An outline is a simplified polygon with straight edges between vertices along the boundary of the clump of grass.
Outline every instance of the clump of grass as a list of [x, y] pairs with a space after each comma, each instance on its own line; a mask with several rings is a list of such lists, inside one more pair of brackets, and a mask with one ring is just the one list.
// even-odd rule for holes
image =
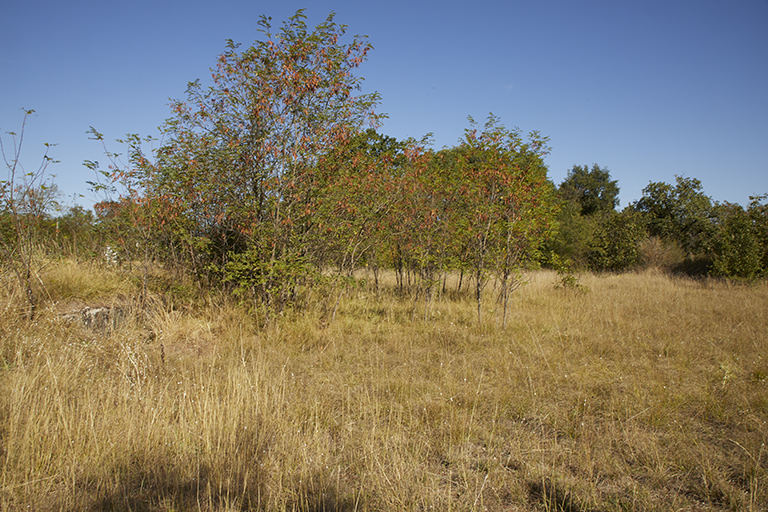
[[135, 288], [127, 272], [95, 264], [90, 262], [78, 263], [72, 260], [64, 260], [50, 263], [42, 275], [45, 290], [44, 297], [49, 301], [56, 302], [76, 300], [87, 302], [109, 300], [118, 296], [129, 296], [135, 293]]
[[[581, 275], [589, 294], [565, 294], [554, 286], [559, 277], [553, 271], [530, 274], [528, 284], [515, 292], [506, 328], [501, 327], [500, 312], [490, 312], [487, 323], [478, 327], [472, 297], [453, 292], [459, 283], [454, 275], [428, 306], [427, 315], [411, 315], [413, 305], [396, 293], [393, 276], [380, 276], [378, 289], [357, 289], [342, 296], [334, 322], [326, 322], [319, 307], [302, 314], [292, 311], [266, 326], [225, 297], [180, 296], [158, 284], [131, 320], [105, 332], [62, 321], [54, 306], [42, 311], [35, 322], [0, 326], [6, 363], [0, 368], [0, 509], [69, 510], [668, 510], [672, 509], [759, 510], [768, 500], [766, 347], [768, 287], [734, 287], [719, 282], [672, 278], [657, 272], [605, 276]], [[71, 284], [51, 296], [114, 297], [133, 290], [108, 273], [115, 282], [88, 293], [90, 284]]]

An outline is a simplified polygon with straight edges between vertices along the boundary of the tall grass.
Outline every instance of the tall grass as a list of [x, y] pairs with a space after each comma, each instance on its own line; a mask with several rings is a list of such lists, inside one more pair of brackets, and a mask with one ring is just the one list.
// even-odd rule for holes
[[[0, 326], [0, 510], [571, 510], [763, 510], [768, 502], [768, 339], [768, 287], [675, 278], [659, 273], [580, 277], [587, 291], [558, 288], [555, 273], [539, 272], [515, 293], [506, 329], [501, 329], [501, 312], [487, 311], [488, 322], [478, 327], [472, 298], [456, 292], [455, 279], [428, 306], [428, 316], [412, 315], [413, 302], [397, 295], [392, 275], [379, 290], [360, 288], [342, 297], [334, 322], [326, 323], [320, 306], [285, 315], [265, 328], [248, 308], [157, 272], [151, 297], [140, 306], [131, 298], [141, 285], [122, 271], [59, 263], [44, 276], [50, 304], [32, 324], [11, 314]], [[115, 328], [93, 329], [62, 319], [62, 304], [120, 304], [130, 314]], [[491, 286], [485, 304], [495, 304]]]

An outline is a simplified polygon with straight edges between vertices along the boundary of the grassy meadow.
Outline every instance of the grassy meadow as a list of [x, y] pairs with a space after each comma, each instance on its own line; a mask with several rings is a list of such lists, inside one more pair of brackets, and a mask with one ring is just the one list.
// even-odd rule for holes
[[[0, 510], [232, 511], [237, 510], [366, 511], [575, 511], [766, 510], [768, 500], [768, 286], [683, 278], [652, 271], [619, 275], [581, 275], [582, 290], [561, 287], [556, 273], [541, 271], [525, 276], [529, 283], [515, 291], [503, 329], [492, 283], [485, 289], [484, 324], [478, 327], [472, 292], [456, 290], [459, 276], [453, 276], [427, 307], [397, 294], [394, 275], [385, 275], [378, 290], [369, 283], [342, 295], [334, 319], [315, 296], [302, 297], [303, 307], [265, 326], [261, 316], [221, 294], [199, 291], [191, 280], [156, 269], [150, 274], [149, 294], [139, 301], [140, 274], [93, 264], [53, 261], [40, 274], [44, 300], [34, 321], [24, 320], [22, 298], [8, 276], [0, 300]], [[85, 306], [111, 306], [108, 321], [86, 325], [78, 316]]]

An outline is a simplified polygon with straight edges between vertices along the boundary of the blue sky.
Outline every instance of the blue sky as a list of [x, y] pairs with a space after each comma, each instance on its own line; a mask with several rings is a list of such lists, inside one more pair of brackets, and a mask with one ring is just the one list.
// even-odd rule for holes
[[701, 179], [706, 194], [717, 200], [747, 204], [749, 196], [768, 192], [768, 0], [558, 1], [354, 1], [274, 2], [225, 0], [193, 1], [136, 0], [132, 2], [29, 0], [3, 3], [0, 19], [0, 127], [7, 150], [11, 140], [4, 132], [20, 129], [23, 107], [37, 110], [28, 122], [23, 161], [29, 170], [43, 153], [43, 142], [58, 143], [49, 154], [61, 162], [51, 168], [67, 204], [92, 205], [94, 198], [85, 182], [94, 176], [81, 164], [85, 160], [105, 161], [100, 146], [85, 134], [92, 125], [111, 141], [128, 133], [158, 135], [157, 129], [169, 115], [169, 98], [183, 98], [187, 82], [199, 78], [204, 82], [228, 38], [247, 46], [260, 36], [257, 23], [262, 13], [272, 17], [276, 26], [303, 7], [313, 27], [334, 10], [337, 23], [349, 25], [349, 33], [367, 35], [375, 49], [359, 70], [366, 92], [379, 91], [383, 100], [379, 110], [390, 115], [380, 131], [395, 138], [420, 137], [431, 131], [436, 149], [457, 144], [471, 116], [482, 122], [491, 111], [509, 128], [518, 127], [524, 132], [537, 130], [551, 138], [552, 153], [546, 159], [553, 182], [560, 184], [573, 164], [606, 166], [619, 182], [621, 206], [638, 199], [649, 181], [674, 182], [676, 174]]

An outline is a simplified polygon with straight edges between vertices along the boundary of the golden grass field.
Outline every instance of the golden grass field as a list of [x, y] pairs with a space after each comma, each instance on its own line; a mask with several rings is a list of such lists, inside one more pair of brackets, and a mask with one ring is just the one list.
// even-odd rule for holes
[[[585, 511], [767, 510], [768, 499], [768, 284], [734, 285], [724, 281], [687, 279], [656, 272], [580, 276], [586, 291], [561, 288], [556, 273], [541, 271], [527, 275], [529, 282], [514, 293], [505, 330], [494, 306], [492, 284], [486, 290], [484, 325], [478, 327], [472, 294], [455, 293], [456, 279], [448, 279], [446, 293], [435, 297], [426, 314], [412, 314], [413, 302], [394, 293], [394, 275], [378, 291], [362, 286], [343, 297], [334, 320], [328, 323], [311, 296], [301, 313], [287, 313], [266, 328], [256, 315], [222, 294], [198, 292], [190, 280], [156, 271], [144, 304], [134, 298], [141, 283], [125, 270], [58, 261], [41, 274], [45, 300], [32, 323], [17, 314], [20, 298], [9, 283], [0, 300], [0, 510], [230, 511], [234, 510], [371, 511]], [[88, 326], [63, 314], [100, 304], [122, 311], [112, 326]]]

